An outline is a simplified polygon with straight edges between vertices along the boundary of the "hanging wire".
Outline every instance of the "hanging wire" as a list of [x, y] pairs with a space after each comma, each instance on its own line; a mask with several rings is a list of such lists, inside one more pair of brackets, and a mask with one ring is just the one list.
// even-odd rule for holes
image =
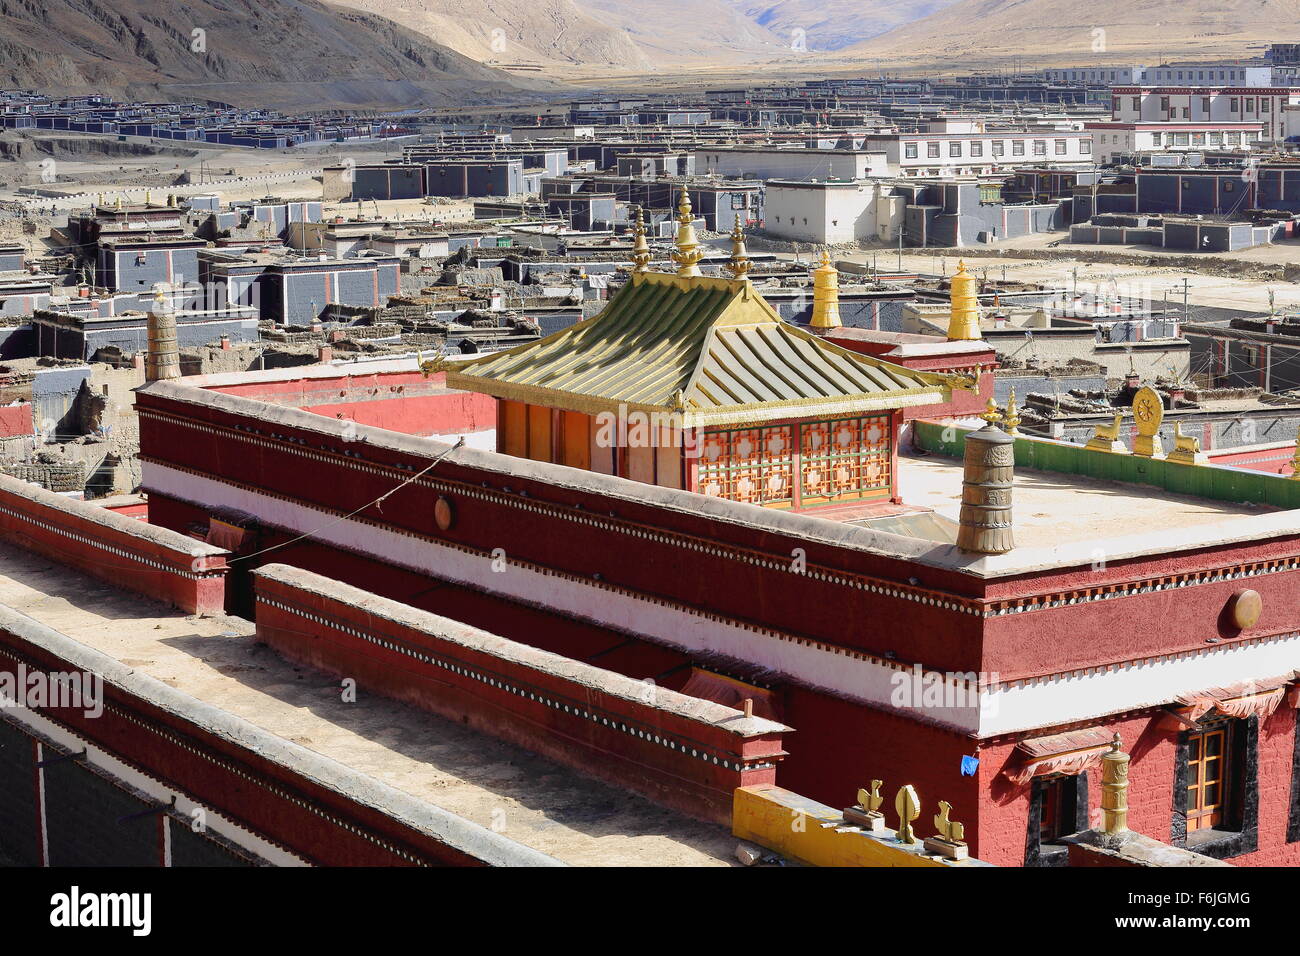
[[347, 514], [339, 516], [311, 531], [299, 535], [289, 540], [249, 554], [227, 560], [228, 565], [247, 560], [296, 543], [305, 539], [313, 537], [328, 528], [348, 519], [373, 506], [380, 506], [382, 502], [398, 491], [422, 477], [453, 452], [465, 444], [464, 436], [460, 436], [455, 444], [439, 455], [428, 465], [379, 497]]

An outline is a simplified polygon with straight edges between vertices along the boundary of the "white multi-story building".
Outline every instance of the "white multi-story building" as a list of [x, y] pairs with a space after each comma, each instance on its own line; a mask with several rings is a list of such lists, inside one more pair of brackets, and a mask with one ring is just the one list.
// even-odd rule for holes
[[870, 176], [884, 175], [886, 171], [885, 158], [879, 151], [770, 146], [739, 147], [713, 146], [694, 151], [696, 174], [714, 174], [728, 178], [757, 179], [823, 180], [828, 179], [856, 180]]
[[1300, 87], [1204, 86], [1200, 87], [1152, 86], [1112, 87], [1112, 122], [1147, 124], [1211, 124], [1226, 127], [1244, 124], [1260, 126], [1262, 139], [1267, 141], [1285, 138], [1283, 108], [1300, 103]]
[[1124, 156], [1145, 152], [1186, 152], [1207, 150], [1249, 150], [1262, 136], [1260, 123], [1205, 123], [1189, 122], [1143, 123], [1101, 122], [1087, 125], [1094, 139], [1093, 149], [1098, 163], [1114, 163]]
[[1134, 82], [1150, 86], [1214, 86], [1269, 87], [1276, 83], [1275, 70], [1269, 63], [1260, 61], [1218, 61], [1214, 62], [1179, 62], [1147, 68], [1141, 79]]
[[1124, 66], [1126, 67], [1086, 68], [1065, 68], [1049, 69], [1045, 71], [1045, 78], [1050, 82], [1062, 84], [1076, 84], [1081, 83], [1092, 85], [1138, 84], [1143, 82], [1146, 66]]
[[926, 178], [992, 174], [1023, 165], [1074, 165], [1093, 162], [1091, 133], [1087, 131], [1020, 130], [938, 131], [868, 135], [864, 144], [867, 148], [884, 154], [889, 175]]

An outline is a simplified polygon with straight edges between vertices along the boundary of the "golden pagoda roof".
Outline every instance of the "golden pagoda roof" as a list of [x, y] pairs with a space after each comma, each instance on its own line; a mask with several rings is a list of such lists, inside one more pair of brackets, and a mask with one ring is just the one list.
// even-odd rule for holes
[[916, 371], [841, 348], [783, 320], [746, 280], [650, 273], [635, 273], [599, 315], [533, 343], [448, 365], [447, 385], [511, 400], [590, 414], [634, 410], [682, 413], [682, 427], [724, 424], [743, 424], [787, 418], [826, 417], [947, 401], [953, 376]]

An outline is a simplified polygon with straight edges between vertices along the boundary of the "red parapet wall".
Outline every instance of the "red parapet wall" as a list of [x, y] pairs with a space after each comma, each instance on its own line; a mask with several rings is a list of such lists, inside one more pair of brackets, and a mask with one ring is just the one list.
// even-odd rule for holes
[[225, 603], [226, 551], [182, 535], [78, 500], [67, 498], [11, 477], [0, 475], [0, 540], [43, 555], [59, 563], [131, 591], [166, 602], [191, 614], [222, 613]]
[[0, 438], [5, 438], [23, 436], [29, 436], [33, 434], [32, 406], [26, 403], [10, 406], [0, 407]]
[[358, 684], [440, 714], [700, 818], [729, 824], [736, 787], [775, 782], [777, 762], [784, 756], [781, 736], [791, 728], [711, 702], [697, 699], [528, 646], [363, 591], [319, 575], [282, 565], [269, 565], [256, 572], [256, 617], [258, 637], [292, 659], [356, 680]]
[[1207, 462], [1217, 465], [1223, 465], [1288, 476], [1294, 473], [1294, 458], [1296, 447], [1293, 442], [1272, 447], [1236, 448], [1217, 449], [1206, 452]]
[[496, 422], [496, 400], [488, 395], [449, 389], [445, 385], [445, 372], [427, 376], [414, 369], [370, 371], [351, 369], [328, 375], [331, 366], [311, 366], [294, 378], [225, 382], [226, 376], [212, 376], [214, 384], [203, 386], [209, 390], [288, 407], [296, 407], [329, 418], [345, 420], [407, 434], [426, 435], [471, 433], [494, 429]]
[[[216, 731], [196, 720], [204, 706], [194, 700], [194, 714], [181, 713], [104, 681], [102, 714], [74, 706], [45, 706], [38, 713], [167, 786], [178, 788], [203, 805], [212, 807], [252, 833], [262, 835], [314, 866], [476, 866], [484, 863], [474, 855], [438, 839], [360, 796], [325, 784], [229, 734]], [[17, 673], [21, 664], [26, 674], [68, 675], [81, 667], [0, 627], [0, 672]]]

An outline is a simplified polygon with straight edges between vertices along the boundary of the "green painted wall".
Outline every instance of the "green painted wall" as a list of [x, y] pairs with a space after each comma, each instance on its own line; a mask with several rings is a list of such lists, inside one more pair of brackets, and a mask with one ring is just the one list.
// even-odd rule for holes
[[[1229, 502], [1266, 504], [1285, 510], [1300, 508], [1300, 481], [1266, 473], [1220, 465], [1190, 465], [1164, 460], [1094, 451], [1082, 445], [1040, 438], [1018, 437], [1015, 443], [1015, 465], [1042, 470], [1158, 487], [1175, 493]], [[962, 458], [965, 434], [973, 429], [925, 421], [914, 421], [914, 443], [925, 450], [956, 458]]]

